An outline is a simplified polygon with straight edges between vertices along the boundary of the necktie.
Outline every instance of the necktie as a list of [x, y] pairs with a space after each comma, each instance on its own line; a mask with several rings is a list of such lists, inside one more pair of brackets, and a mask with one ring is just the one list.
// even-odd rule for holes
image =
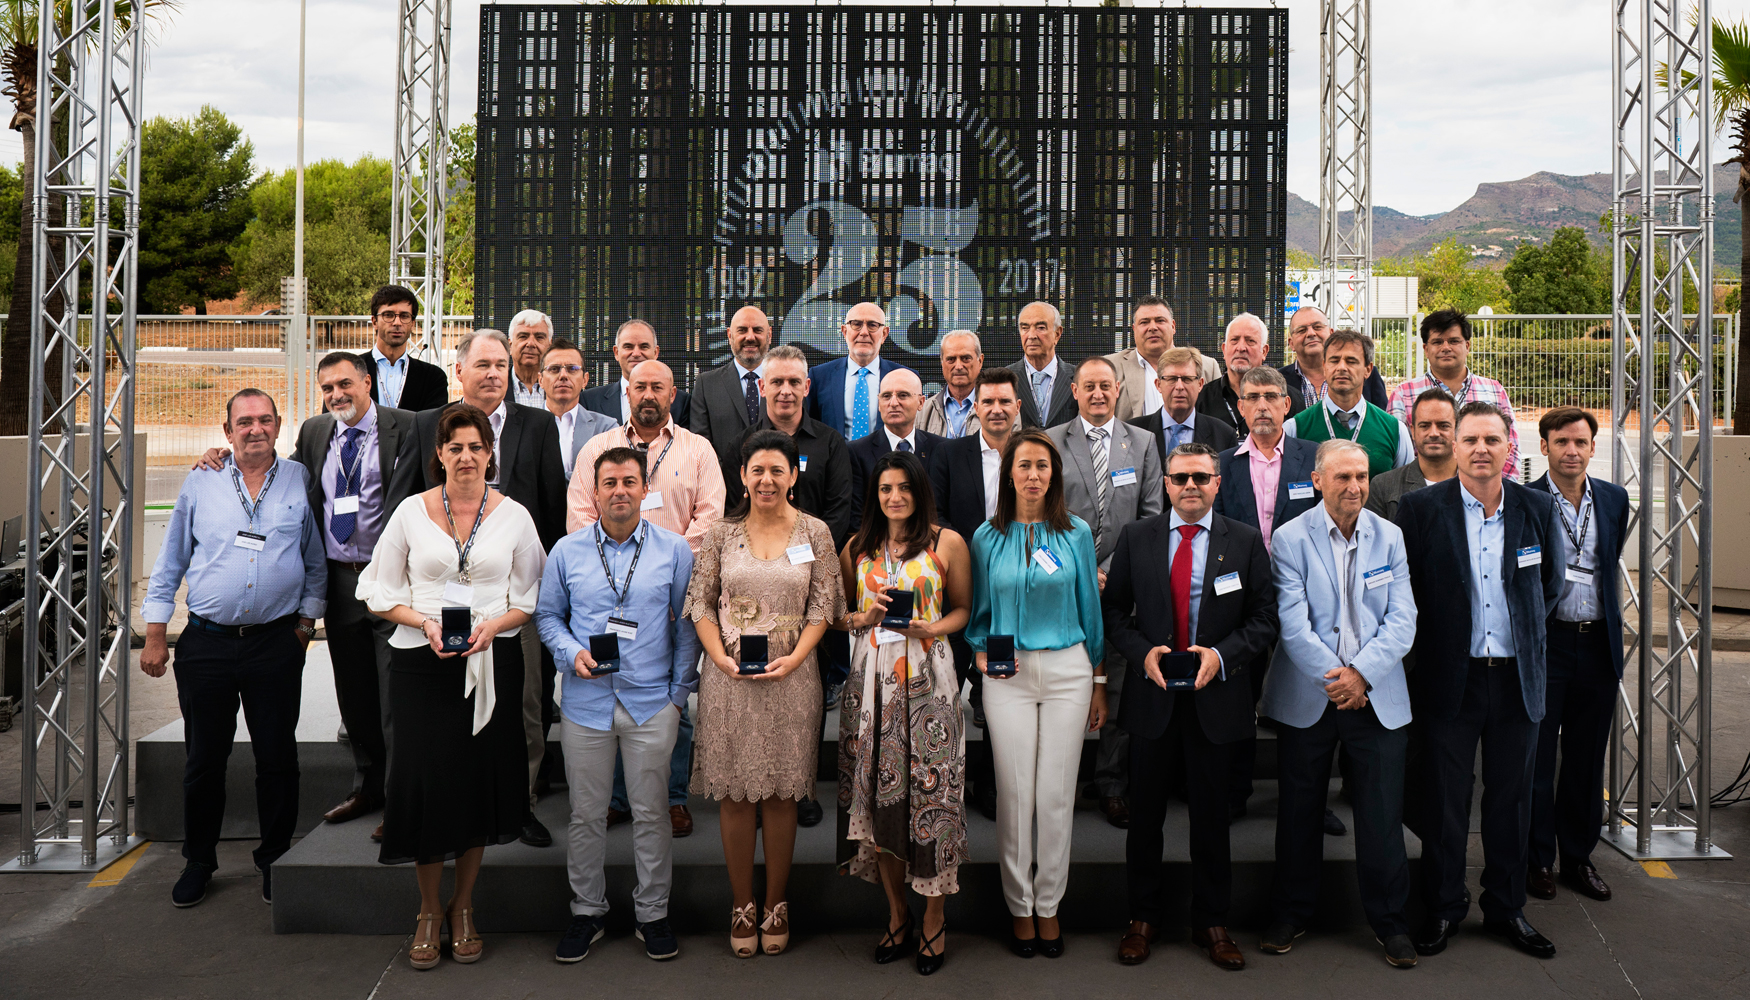
[[[359, 442], [365, 432], [358, 428], [349, 428], [343, 432], [343, 442], [340, 455], [340, 470], [338, 480], [338, 496], [352, 496], [359, 493], [361, 486], [353, 472], [358, 455]], [[330, 532], [337, 542], [346, 543], [356, 529], [356, 513], [334, 514], [330, 522]]]
[[1169, 454], [1180, 445], [1184, 442], [1184, 435], [1188, 428], [1183, 423], [1175, 423], [1170, 426], [1169, 431], [1168, 449]]
[[1175, 624], [1175, 637], [1174, 648], [1177, 652], [1186, 650], [1194, 637], [1190, 633], [1190, 585], [1194, 560], [1193, 541], [1199, 529], [1199, 525], [1187, 524], [1178, 528], [1182, 539], [1173, 557], [1170, 572], [1170, 582]]
[[857, 382], [855, 387], [849, 425], [851, 440], [859, 440], [870, 432], [870, 392], [868, 381], [871, 372], [866, 368], [859, 368], [857, 374]]
[[899, 442], [896, 450], [900, 452], [909, 452], [913, 451], [911, 443], [907, 440], [902, 439]]
[[1050, 377], [1046, 372], [1035, 372], [1031, 375], [1033, 386], [1033, 392], [1040, 424], [1044, 425], [1049, 417], [1049, 408], [1051, 392]]
[[1098, 427], [1087, 430], [1093, 460], [1096, 490], [1096, 544], [1104, 533], [1108, 496], [1108, 452], [1106, 440], [1108, 433], [1107, 428]]
[[759, 409], [758, 378], [755, 373], [750, 372], [743, 375], [744, 387], [744, 400], [748, 424], [751, 428], [759, 423]]

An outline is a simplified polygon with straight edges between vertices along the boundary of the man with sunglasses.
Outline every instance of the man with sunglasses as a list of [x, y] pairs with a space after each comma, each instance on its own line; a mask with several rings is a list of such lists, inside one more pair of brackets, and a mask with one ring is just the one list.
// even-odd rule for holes
[[413, 292], [404, 286], [390, 285], [381, 288], [373, 295], [370, 306], [375, 343], [369, 354], [374, 376], [371, 385], [371, 399], [380, 405], [411, 411], [418, 411], [444, 407], [449, 401], [448, 377], [440, 367], [411, 357], [408, 353], [408, 343], [417, 321], [419, 304]]
[[588, 372], [583, 366], [583, 357], [580, 349], [568, 340], [558, 339], [551, 342], [540, 360], [539, 381], [546, 409], [553, 414], [559, 427], [561, 456], [565, 475], [569, 483], [577, 455], [588, 440], [603, 432], [616, 429], [620, 424], [610, 416], [588, 409], [580, 404], [582, 390], [587, 386]]

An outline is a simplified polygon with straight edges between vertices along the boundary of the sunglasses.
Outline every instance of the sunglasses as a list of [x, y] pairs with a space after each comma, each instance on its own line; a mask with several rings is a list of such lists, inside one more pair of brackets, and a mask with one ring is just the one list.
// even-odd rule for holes
[[1174, 473], [1166, 475], [1166, 479], [1176, 486], [1185, 486], [1189, 481], [1199, 486], [1208, 485], [1212, 479], [1216, 478], [1214, 474], [1203, 472], [1193, 473]]

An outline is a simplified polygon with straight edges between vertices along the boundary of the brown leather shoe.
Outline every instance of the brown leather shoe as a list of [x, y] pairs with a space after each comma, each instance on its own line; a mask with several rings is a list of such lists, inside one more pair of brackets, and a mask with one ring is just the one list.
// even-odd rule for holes
[[1157, 940], [1158, 932], [1156, 927], [1146, 922], [1132, 920], [1119, 945], [1118, 958], [1122, 965], [1138, 965], [1147, 960], [1151, 954], [1150, 945]]
[[381, 808], [381, 804], [371, 802], [362, 791], [354, 791], [342, 802], [324, 813], [324, 820], [330, 823], [342, 823], [374, 811]]
[[631, 812], [615, 809], [610, 807], [607, 814], [607, 827], [610, 828], [623, 824], [630, 821], [632, 817]]
[[683, 838], [692, 834], [694, 827], [694, 822], [690, 812], [685, 804], [671, 806], [669, 810], [672, 824], [672, 837], [677, 838]]
[[1111, 825], [1121, 829], [1128, 829], [1129, 823], [1129, 813], [1126, 800], [1121, 797], [1104, 797], [1101, 803], [1101, 809]]
[[1543, 900], [1553, 900], [1557, 896], [1555, 872], [1551, 869], [1546, 867], [1532, 866], [1528, 868], [1526, 890], [1530, 896]]
[[1574, 866], [1563, 865], [1561, 873], [1562, 882], [1574, 890], [1597, 901], [1609, 901], [1612, 897], [1612, 890], [1590, 863]]
[[370, 836], [372, 842], [381, 843], [383, 838], [383, 824], [379, 823]]
[[1230, 971], [1239, 971], [1245, 969], [1245, 960], [1237, 945], [1231, 938], [1225, 928], [1217, 926], [1192, 931], [1192, 941], [1196, 946], [1205, 950], [1213, 964], [1220, 968]]

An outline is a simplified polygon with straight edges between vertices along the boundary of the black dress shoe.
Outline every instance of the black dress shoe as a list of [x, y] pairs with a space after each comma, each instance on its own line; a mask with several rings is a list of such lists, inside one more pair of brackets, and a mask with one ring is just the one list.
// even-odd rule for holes
[[520, 837], [521, 842], [533, 847], [544, 848], [551, 846], [553, 842], [551, 834], [531, 811], [525, 816]]
[[904, 925], [896, 932], [889, 930], [878, 943], [875, 949], [874, 957], [876, 964], [888, 964], [900, 958], [911, 948], [913, 931], [915, 924], [911, 914], [908, 910]]
[[1129, 825], [1129, 813], [1127, 804], [1125, 799], [1121, 797], [1103, 797], [1101, 801], [1101, 809], [1110, 824], [1114, 827], [1121, 829], [1127, 829]]
[[1398, 968], [1413, 968], [1417, 963], [1417, 953], [1407, 934], [1395, 934], [1378, 940], [1384, 949], [1386, 961], [1392, 966]]
[[1413, 946], [1418, 955], [1431, 956], [1439, 954], [1444, 950], [1457, 928], [1457, 922], [1436, 918], [1429, 921], [1416, 936], [1413, 941]]
[[1030, 939], [1021, 939], [1015, 936], [1011, 930], [1009, 945], [1011, 952], [1019, 958], [1030, 959], [1037, 953], [1039, 941], [1037, 937]]
[[1323, 825], [1324, 833], [1329, 836], [1344, 836], [1348, 832], [1345, 824], [1331, 809], [1327, 808], [1324, 814]]
[[1064, 953], [1064, 939], [1061, 935], [1053, 939], [1036, 938], [1036, 947], [1038, 954], [1044, 957], [1053, 959], [1061, 957]]
[[799, 802], [797, 806], [797, 821], [799, 826], [806, 828], [811, 828], [816, 826], [822, 821], [824, 814], [823, 806], [816, 800], [809, 797]]
[[1590, 863], [1577, 865], [1563, 865], [1561, 873], [1561, 880], [1576, 892], [1598, 901], [1609, 901], [1612, 897], [1612, 890]]
[[1555, 874], [1553, 870], [1545, 867], [1530, 866], [1527, 873], [1526, 891], [1530, 896], [1542, 900], [1554, 900], [1557, 894]]
[[1522, 916], [1508, 920], [1493, 921], [1485, 920], [1483, 925], [1486, 932], [1505, 938], [1518, 949], [1527, 954], [1539, 958], [1553, 958], [1556, 952], [1555, 946], [1526, 922]]

